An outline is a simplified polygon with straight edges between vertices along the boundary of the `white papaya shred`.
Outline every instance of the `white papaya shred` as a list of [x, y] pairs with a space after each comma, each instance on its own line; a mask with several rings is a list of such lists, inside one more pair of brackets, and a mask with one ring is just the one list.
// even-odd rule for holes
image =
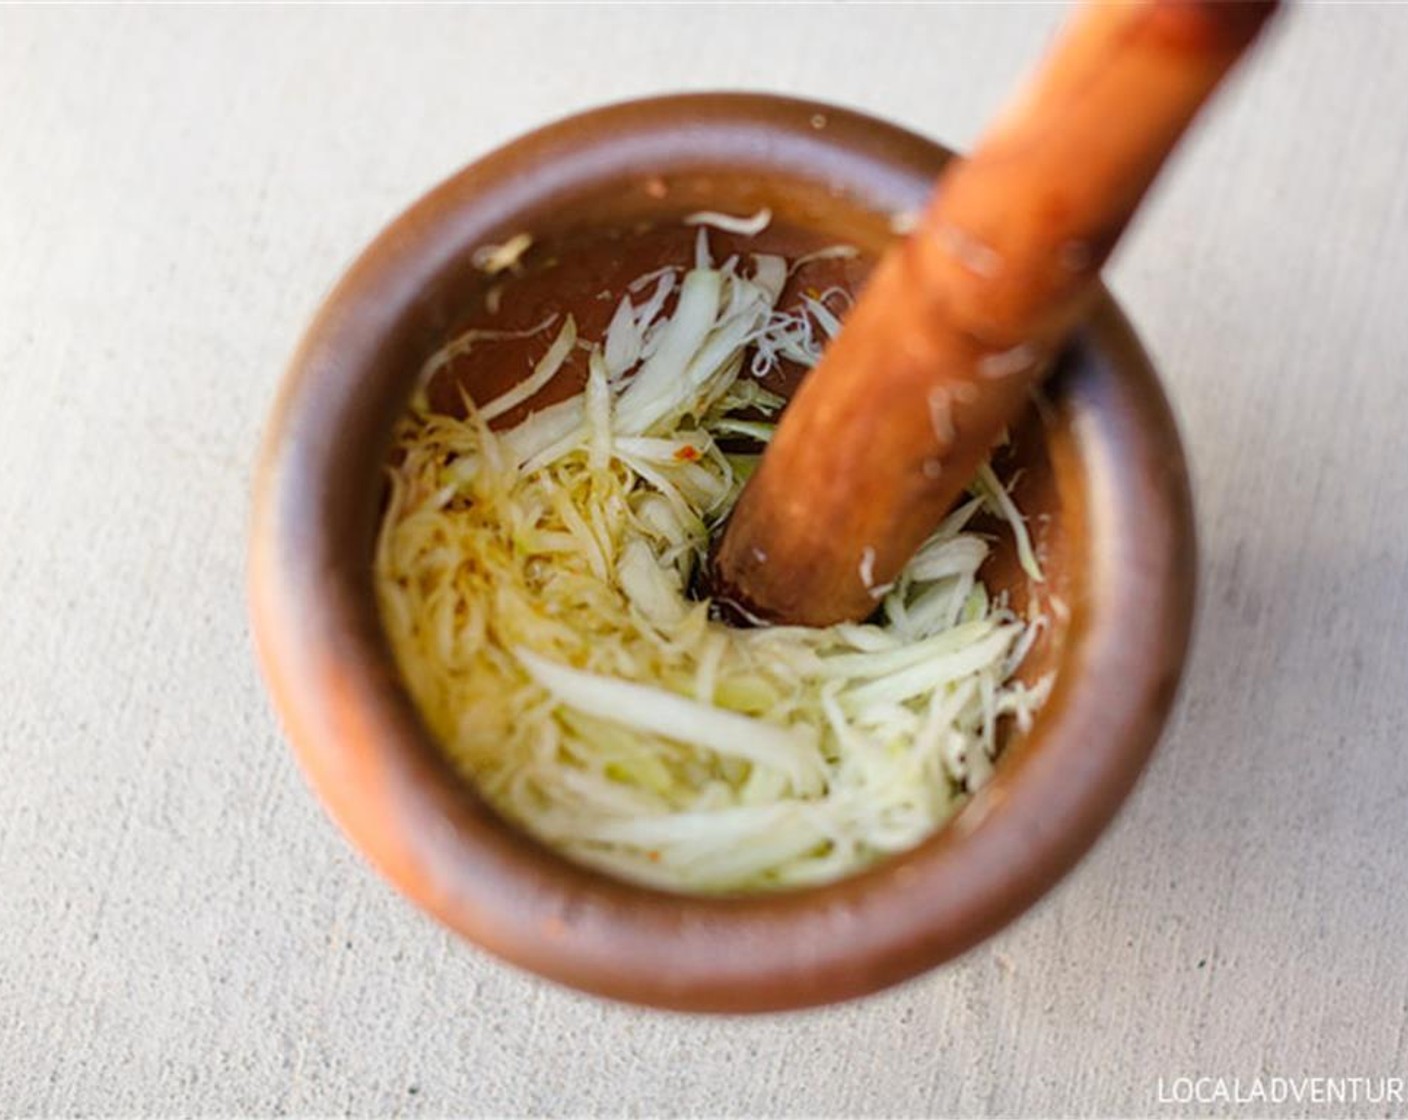
[[[682, 893], [757, 891], [826, 882], [917, 844], [941, 826], [993, 773], [1000, 719], [1026, 731], [1050, 689], [1050, 677], [1029, 685], [1013, 676], [1047, 621], [1019, 617], [988, 594], [979, 576], [990, 542], [968, 526], [982, 508], [1007, 521], [1028, 576], [1042, 577], [1021, 513], [990, 467], [891, 586], [877, 587], [878, 613], [868, 622], [825, 628], [728, 626], [688, 594], [710, 539], [757, 462], [756, 445], [766, 444], [783, 401], [753, 380], [785, 360], [810, 366], [836, 331], [849, 293], [833, 292], [778, 310], [789, 263], [768, 254], [713, 265], [703, 225], [743, 229], [703, 213], [692, 266], [660, 269], [629, 284], [602, 340], [582, 340], [571, 316], [521, 332], [471, 331], [450, 340], [420, 371], [422, 387], [452, 359], [507, 338], [543, 337], [543, 355], [520, 385], [460, 418], [431, 412], [421, 391], [399, 425], [375, 559], [375, 580], [383, 624], [405, 684], [451, 761], [505, 817], [572, 858], [623, 878]], [[585, 389], [500, 431], [489, 424], [533, 403], [579, 347], [589, 351]]]

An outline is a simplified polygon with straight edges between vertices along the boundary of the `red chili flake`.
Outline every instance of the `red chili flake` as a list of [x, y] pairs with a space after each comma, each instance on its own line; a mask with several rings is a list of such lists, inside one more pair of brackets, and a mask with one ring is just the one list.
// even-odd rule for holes
[[690, 462], [694, 462], [699, 460], [701, 456], [700, 451], [694, 445], [686, 444], [678, 449], [674, 454], [674, 458], [679, 461]]

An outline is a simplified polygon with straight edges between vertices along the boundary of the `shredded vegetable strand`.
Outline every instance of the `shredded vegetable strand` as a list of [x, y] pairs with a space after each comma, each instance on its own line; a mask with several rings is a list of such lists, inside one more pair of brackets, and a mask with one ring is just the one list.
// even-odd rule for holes
[[[785, 362], [813, 365], [850, 300], [838, 289], [776, 307], [793, 263], [765, 254], [713, 264], [704, 227], [762, 232], [767, 214], [743, 220], [701, 212], [693, 269], [666, 267], [630, 283], [601, 340], [580, 340], [569, 317], [523, 383], [460, 419], [432, 413], [422, 396], [400, 424], [375, 562], [382, 619], [405, 683], [452, 761], [509, 817], [573, 858], [634, 881], [685, 891], [765, 889], [827, 881], [924, 839], [991, 777], [1003, 718], [1025, 731], [1051, 688], [1049, 676], [1029, 685], [1011, 678], [1049, 622], [1033, 610], [1025, 621], [990, 600], [979, 575], [990, 546], [968, 524], [985, 505], [1010, 525], [1023, 566], [1039, 581], [1038, 560], [1020, 513], [993, 471], [985, 466], [972, 497], [946, 519], [890, 588], [876, 587], [880, 613], [865, 625], [736, 629], [713, 620], [686, 592], [708, 546], [708, 527], [726, 512], [758, 457], [719, 448], [718, 438], [767, 443], [783, 401], [740, 373], [763, 374]], [[575, 347], [589, 351], [584, 391], [497, 433], [489, 426], [551, 384]], [[478, 344], [546, 332], [548, 320], [525, 332], [466, 331], [427, 360], [420, 384]], [[853, 255], [835, 246], [810, 259]]]

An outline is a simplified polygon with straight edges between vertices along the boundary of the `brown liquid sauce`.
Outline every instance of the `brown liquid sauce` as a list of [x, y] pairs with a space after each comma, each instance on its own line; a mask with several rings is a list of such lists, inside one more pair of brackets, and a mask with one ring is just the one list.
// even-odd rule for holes
[[[610, 319], [633, 281], [666, 266], [693, 267], [697, 228], [672, 221], [563, 237], [532, 244], [514, 268], [484, 278], [481, 288], [468, 297], [466, 308], [444, 335], [441, 345], [468, 330], [524, 331], [556, 315], [547, 327], [525, 339], [485, 340], [441, 369], [427, 388], [433, 410], [462, 417], [462, 392], [480, 406], [494, 400], [527, 376], [561, 328], [564, 314], [575, 316], [579, 340], [603, 344]], [[1063, 451], [1048, 445], [1049, 428], [1035, 407], [1013, 431], [1009, 443], [994, 454], [994, 465], [1004, 481], [1016, 478], [1011, 495], [1024, 514], [1038, 558], [1062, 556], [1071, 510], [1063, 510], [1050, 460]], [[980, 573], [993, 596], [1006, 593], [1009, 606], [1023, 617], [1034, 592], [1050, 626], [1036, 643], [1017, 676], [1031, 685], [1053, 666], [1066, 632], [1065, 598], [1069, 585], [1064, 564], [1047, 565], [1047, 582], [1034, 590], [1021, 568], [1006, 523], [984, 511], [970, 527], [988, 537], [993, 548]], [[738, 253], [746, 274], [750, 254], [771, 253], [791, 261], [835, 244], [801, 228], [775, 222], [757, 236], [736, 235], [708, 227], [710, 254], [716, 266]], [[833, 258], [808, 262], [791, 274], [776, 307], [781, 310], [795, 309], [804, 294], [815, 296], [838, 287], [855, 296], [875, 262], [865, 253], [849, 259]], [[492, 422], [495, 429], [512, 428], [534, 412], [581, 392], [587, 379], [587, 352], [577, 347], [553, 381], [537, 395]], [[789, 398], [806, 371], [785, 361], [760, 381], [765, 388]], [[629, 295], [637, 306], [649, 298], [653, 284]], [[672, 292], [661, 315], [672, 315], [677, 296]], [[835, 300], [831, 309], [844, 312]]]
[[[430, 406], [438, 411], [462, 416], [461, 390], [479, 405], [489, 403], [525, 377], [561, 328], [565, 313], [575, 316], [579, 339], [601, 344], [617, 306], [634, 280], [665, 266], [693, 267], [697, 228], [673, 222], [571, 237], [530, 246], [516, 269], [485, 278], [484, 289], [446, 335], [446, 341], [470, 329], [521, 331], [557, 316], [540, 334], [521, 340], [485, 341], [449, 363], [429, 385]], [[775, 254], [791, 261], [828, 246], [812, 233], [775, 223], [756, 236], [741, 236], [707, 228], [711, 257], [717, 266], [737, 253], [747, 274], [750, 254]], [[807, 262], [790, 277], [776, 307], [787, 311], [798, 304], [803, 294], [817, 295], [837, 286], [854, 294], [874, 263], [858, 257]], [[494, 421], [495, 429], [514, 427], [531, 413], [582, 391], [587, 375], [587, 353], [580, 348], [573, 351], [564, 368], [541, 393]], [[786, 362], [759, 382], [773, 391], [789, 397], [805, 371]], [[648, 299], [654, 284], [630, 295], [637, 306]], [[673, 314], [678, 285], [665, 304], [663, 315]]]

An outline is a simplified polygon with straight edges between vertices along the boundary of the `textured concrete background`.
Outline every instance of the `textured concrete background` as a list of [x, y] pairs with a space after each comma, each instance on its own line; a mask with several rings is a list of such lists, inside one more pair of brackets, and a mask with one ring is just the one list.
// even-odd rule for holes
[[732, 1022], [643, 1013], [542, 986], [455, 942], [372, 877], [315, 806], [275, 726], [251, 661], [241, 584], [251, 455], [283, 361], [324, 289], [380, 225], [442, 175], [524, 129], [599, 101], [679, 88], [752, 87], [831, 98], [965, 145], [1061, 18], [1056, 7], [657, 7], [0, 10], [0, 986], [0, 1113], [1164, 1114], [1157, 1078], [1408, 1074], [1408, 626], [1408, 65], [1408, 8], [1297, 9], [1184, 156], [1120, 256], [1112, 278], [1161, 365], [1186, 431], [1198, 486], [1206, 568], [1199, 640], [1177, 716], [1146, 782], [1095, 855], [1042, 907], [955, 966], [879, 998], [818, 1013]]

